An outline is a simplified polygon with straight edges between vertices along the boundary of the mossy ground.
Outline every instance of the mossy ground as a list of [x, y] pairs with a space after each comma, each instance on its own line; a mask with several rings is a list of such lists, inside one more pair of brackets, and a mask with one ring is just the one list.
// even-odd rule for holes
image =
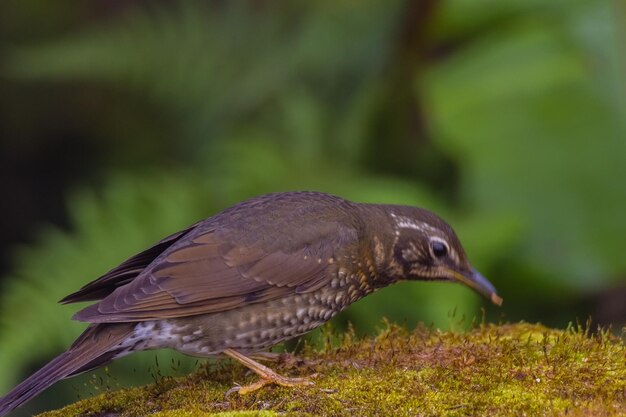
[[274, 366], [277, 371], [289, 376], [317, 375], [314, 386], [293, 388], [267, 387], [246, 396], [232, 395], [225, 399], [224, 394], [235, 382], [248, 383], [256, 380], [256, 376], [248, 374], [242, 366], [224, 361], [183, 378], [164, 378], [152, 385], [106, 393], [42, 415], [46, 417], [89, 416], [134, 416], [175, 417], [208, 416], [235, 417], [287, 415], [356, 416], [399, 416], [550, 415], [595, 416], [626, 415], [626, 346], [623, 340], [605, 333], [591, 335], [580, 329], [554, 330], [542, 326], [522, 323], [510, 325], [484, 325], [466, 333], [444, 332], [423, 328], [410, 332], [395, 326], [388, 326], [374, 339], [357, 339], [350, 332], [338, 341], [338, 347], [327, 346], [317, 350], [308, 347], [297, 360], [292, 358]]

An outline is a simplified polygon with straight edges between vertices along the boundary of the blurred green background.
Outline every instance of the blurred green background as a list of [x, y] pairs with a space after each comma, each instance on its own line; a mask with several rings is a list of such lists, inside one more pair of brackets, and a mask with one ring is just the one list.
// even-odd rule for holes
[[[421, 321], [442, 328], [465, 328], [474, 321], [537, 321], [560, 327], [578, 321], [622, 328], [626, 321], [626, 6], [622, 0], [538, 0], [308, 1], [60, 1], [6, 0], [0, 3], [0, 172], [4, 197], [0, 210], [0, 393], [65, 348], [85, 325], [69, 321], [77, 306], [59, 306], [56, 301], [160, 238], [246, 198], [272, 191], [320, 190], [358, 201], [418, 205], [438, 212], [456, 228], [475, 266], [490, 278], [506, 301], [500, 310], [489, 305], [467, 289], [450, 284], [406, 283], [381, 291], [354, 305], [333, 323], [340, 328], [350, 320], [360, 334], [373, 331], [383, 317], [412, 326]], [[151, 353], [129, 357], [112, 366], [108, 377], [102, 371], [59, 384], [15, 416], [55, 406], [110, 387], [151, 381], [150, 373], [182, 373], [192, 368], [195, 362], [167, 352]]]

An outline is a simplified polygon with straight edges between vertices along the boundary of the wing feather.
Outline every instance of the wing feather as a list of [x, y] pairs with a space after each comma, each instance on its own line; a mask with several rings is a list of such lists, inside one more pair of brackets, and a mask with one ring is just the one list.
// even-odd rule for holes
[[148, 249], [130, 258], [118, 266], [97, 279], [84, 286], [79, 290], [63, 298], [60, 303], [65, 304], [102, 299], [114, 291], [118, 287], [128, 284], [136, 277], [166, 249], [173, 244], [196, 226], [194, 225], [186, 229], [166, 237]]
[[[213, 217], [175, 237], [172, 243], [137, 275], [123, 285], [118, 286], [98, 303], [81, 310], [75, 315], [75, 319], [90, 322], [117, 322], [151, 320], [217, 312], [278, 298], [290, 294], [313, 291], [324, 285], [337, 272], [337, 264], [333, 261], [341, 256], [354, 255], [358, 248], [359, 228], [345, 211], [336, 212], [337, 204], [351, 204], [342, 200], [322, 201], [317, 197], [308, 204], [295, 204], [290, 200], [285, 201], [296, 209], [281, 216], [276, 215], [277, 210], [268, 210], [264, 201], [252, 201], [223, 213], [227, 218]], [[143, 263], [143, 257], [134, 257], [125, 264], [129, 273]]]

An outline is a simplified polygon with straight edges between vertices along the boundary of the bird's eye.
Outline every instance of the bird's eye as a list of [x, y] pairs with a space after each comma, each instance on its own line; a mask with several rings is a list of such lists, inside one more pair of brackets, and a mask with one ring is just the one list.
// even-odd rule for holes
[[447, 245], [443, 242], [436, 240], [432, 242], [431, 243], [431, 250], [433, 255], [437, 258], [441, 258], [447, 255], [448, 253], [448, 249]]

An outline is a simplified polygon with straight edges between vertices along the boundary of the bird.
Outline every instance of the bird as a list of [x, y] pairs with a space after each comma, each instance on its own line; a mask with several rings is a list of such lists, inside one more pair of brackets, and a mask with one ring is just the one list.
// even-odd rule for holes
[[0, 399], [0, 416], [4, 416], [56, 382], [94, 369], [135, 351], [168, 348], [196, 357], [229, 357], [241, 363], [259, 376], [258, 382], [236, 388], [243, 395], [269, 384], [292, 386], [313, 384], [309, 378], [292, 378], [281, 375], [254, 359], [269, 348], [281, 342], [304, 334], [322, 325], [348, 306], [371, 293], [402, 280], [449, 281], [462, 283], [499, 305], [503, 302], [493, 285], [472, 267], [456, 233], [443, 219], [426, 209], [399, 205], [357, 203], [329, 194], [307, 190], [267, 194], [246, 200], [163, 239], [61, 300], [63, 304], [90, 301], [95, 302], [76, 313], [72, 318], [89, 324], [69, 348], [22, 382]]

